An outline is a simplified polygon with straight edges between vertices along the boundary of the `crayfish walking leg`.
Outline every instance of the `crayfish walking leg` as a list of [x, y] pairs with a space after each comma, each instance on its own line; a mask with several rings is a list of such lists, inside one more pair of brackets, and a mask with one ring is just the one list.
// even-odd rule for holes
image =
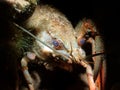
[[29, 61], [32, 60], [36, 59], [35, 58], [35, 54], [30, 52], [29, 53], [28, 51], [27, 56], [24, 56], [21, 61], [21, 65], [23, 72], [25, 78], [28, 84], [29, 90], [35, 90], [34, 87], [32, 78], [28, 70], [28, 66], [27, 66]]
[[90, 90], [96, 90], [96, 86], [94, 80], [94, 78], [93, 71], [90, 65], [86, 62], [82, 60], [81, 59], [80, 63], [85, 69], [86, 67], [86, 73], [89, 87]]

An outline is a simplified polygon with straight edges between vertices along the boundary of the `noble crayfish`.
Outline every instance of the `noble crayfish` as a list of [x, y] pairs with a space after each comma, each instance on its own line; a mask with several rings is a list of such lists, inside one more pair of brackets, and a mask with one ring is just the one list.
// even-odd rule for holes
[[[90, 90], [104, 90], [105, 83], [106, 69], [106, 63], [104, 55], [104, 44], [101, 36], [94, 23], [89, 19], [84, 19], [79, 22], [75, 28], [74, 29], [71, 23], [62, 13], [48, 5], [43, 5], [39, 4], [38, 5], [36, 0], [2, 0], [0, 3], [3, 3], [4, 8], [6, 12], [4, 16], [9, 26], [9, 27], [7, 31], [9, 31], [13, 33], [10, 35], [8, 43], [14, 50], [16, 55], [18, 56], [17, 60], [20, 66], [20, 70], [22, 69], [23, 74], [25, 79], [25, 81], [27, 84], [27, 90], [37, 90], [38, 87], [35, 87], [35, 81], [32, 75], [29, 71], [30, 65], [29, 67], [29, 63], [34, 63], [39, 66], [40, 65], [44, 66], [47, 70], [55, 71], [54, 70], [54, 69], [59, 68], [67, 71], [71, 73], [77, 69], [74, 67], [78, 67], [80, 70], [80, 67], [84, 68], [85, 73], [84, 75], [80, 73], [79, 75], [79, 79], [81, 79], [85, 84], [86, 82], [86, 87]], [[41, 76], [36, 73], [36, 77], [40, 77]], [[19, 86], [19, 80], [18, 83], [17, 90]], [[40, 82], [39, 85], [40, 87]]]

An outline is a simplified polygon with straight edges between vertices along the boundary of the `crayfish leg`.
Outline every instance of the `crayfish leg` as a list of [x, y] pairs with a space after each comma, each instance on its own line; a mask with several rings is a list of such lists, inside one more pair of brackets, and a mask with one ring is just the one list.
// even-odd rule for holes
[[88, 81], [89, 89], [92, 90], [96, 90], [96, 86], [94, 80], [93, 70], [92, 69], [90, 65], [87, 65], [86, 70], [87, 77]]
[[30, 60], [34, 60], [35, 58], [35, 54], [30, 52], [28, 52], [26, 57], [25, 55], [21, 60], [21, 65], [23, 74], [28, 84], [29, 90], [35, 90], [34, 87], [32, 78], [28, 70], [28, 63]]
[[94, 79], [94, 74], [91, 66], [87, 63], [83, 61], [78, 62], [85, 68], [86, 68], [86, 73], [87, 79], [87, 83], [89, 87], [89, 90], [97, 90], [97, 89]]

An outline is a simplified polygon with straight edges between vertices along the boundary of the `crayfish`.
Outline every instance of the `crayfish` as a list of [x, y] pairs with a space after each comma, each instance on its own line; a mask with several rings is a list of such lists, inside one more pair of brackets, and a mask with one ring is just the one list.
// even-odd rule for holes
[[[26, 84], [27, 82], [27, 86], [26, 88], [30, 90], [36, 90], [35, 84], [36, 84], [34, 79], [29, 71], [30, 65], [29, 67], [29, 63], [34, 63], [39, 66], [40, 65], [44, 66], [47, 70], [55, 71], [53, 69], [60, 68], [67, 71], [71, 73], [75, 71], [75, 67], [81, 69], [80, 67], [84, 68], [85, 73], [83, 74], [79, 73], [79, 79], [81, 79], [87, 85], [86, 87], [90, 90], [104, 90], [105, 83], [106, 69], [106, 63], [104, 55], [104, 44], [102, 38], [102, 37], [96, 27], [92, 20], [88, 19], [84, 19], [79, 22], [75, 28], [74, 29], [70, 21], [66, 18], [64, 14], [53, 8], [48, 5], [39, 5], [36, 0], [2, 0], [2, 3], [7, 4], [8, 8], [6, 10], [6, 15], [8, 22], [10, 28], [7, 30], [13, 32], [9, 39], [9, 43], [16, 53], [18, 57], [17, 60], [20, 66], [20, 69], [23, 73]], [[40, 77], [41, 76], [36, 73], [36, 77]], [[19, 86], [19, 80], [18, 83], [17, 90]], [[39, 85], [40, 87], [40, 82]]]

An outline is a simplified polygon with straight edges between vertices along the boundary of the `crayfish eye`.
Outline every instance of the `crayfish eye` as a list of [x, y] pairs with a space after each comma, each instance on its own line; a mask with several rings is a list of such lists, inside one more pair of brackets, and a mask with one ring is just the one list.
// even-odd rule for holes
[[58, 47], [59, 46], [59, 42], [55, 40], [52, 41], [54, 42], [52, 42], [55, 47]]
[[59, 50], [62, 49], [62, 43], [58, 40], [53, 40], [52, 43], [55, 49]]
[[79, 38], [78, 41], [78, 45], [81, 46], [86, 42], [86, 39], [84, 38]]

